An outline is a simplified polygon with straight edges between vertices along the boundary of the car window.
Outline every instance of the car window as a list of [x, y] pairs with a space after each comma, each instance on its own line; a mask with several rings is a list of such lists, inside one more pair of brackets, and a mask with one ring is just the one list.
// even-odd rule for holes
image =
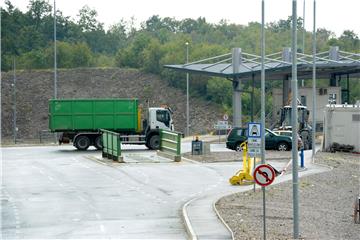
[[237, 132], [237, 136], [242, 136], [242, 129], [238, 129]]

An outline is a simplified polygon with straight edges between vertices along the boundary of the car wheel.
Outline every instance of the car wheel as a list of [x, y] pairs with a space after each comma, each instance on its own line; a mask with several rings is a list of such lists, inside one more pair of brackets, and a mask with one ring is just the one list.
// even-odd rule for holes
[[289, 150], [289, 148], [288, 144], [284, 142], [280, 142], [277, 147], [277, 150], [280, 151], [285, 151]]
[[241, 145], [241, 143], [237, 143], [235, 147], [235, 151], [239, 152], [243, 151], [243, 148], [239, 145]]

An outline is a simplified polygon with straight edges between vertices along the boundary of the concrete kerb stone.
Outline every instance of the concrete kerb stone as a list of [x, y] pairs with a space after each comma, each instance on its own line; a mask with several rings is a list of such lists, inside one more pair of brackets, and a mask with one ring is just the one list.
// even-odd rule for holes
[[216, 203], [223, 197], [221, 197], [217, 199], [213, 202], [213, 209], [217, 216], [225, 227], [226, 227], [231, 234], [231, 238], [234, 239], [234, 234], [230, 227], [228, 225], [225, 221], [221, 216], [216, 207]]
[[168, 158], [176, 162], [180, 162], [182, 157], [180, 156], [182, 155], [178, 156], [174, 155], [164, 152], [158, 150], [157, 153], [157, 155], [161, 157]]
[[198, 199], [200, 197], [195, 197], [197, 198], [194, 198], [185, 203], [182, 208], [182, 216], [181, 214], [185, 227], [186, 231], [189, 237], [189, 239], [193, 240], [197, 240], [197, 237], [193, 229], [191, 222], [187, 213], [187, 208], [190, 203]]

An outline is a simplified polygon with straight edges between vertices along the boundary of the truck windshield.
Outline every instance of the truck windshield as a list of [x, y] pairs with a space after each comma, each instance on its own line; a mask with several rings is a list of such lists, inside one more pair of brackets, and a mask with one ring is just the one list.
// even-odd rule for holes
[[[292, 125], [291, 121], [292, 117], [291, 118], [292, 113], [291, 108], [285, 108], [283, 109], [284, 113], [284, 119], [282, 123], [283, 126], [290, 126]], [[303, 121], [303, 116], [306, 110], [307, 109], [302, 108], [298, 108], [298, 123], [304, 122]]]
[[157, 110], [156, 113], [156, 120], [160, 122], [163, 122], [168, 128], [170, 125], [170, 115], [168, 111], [166, 110]]

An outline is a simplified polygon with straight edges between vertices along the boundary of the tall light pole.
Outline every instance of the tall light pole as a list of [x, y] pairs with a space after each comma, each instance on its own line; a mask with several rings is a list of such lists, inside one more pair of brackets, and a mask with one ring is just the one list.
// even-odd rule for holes
[[305, 1], [307, 0], [303, 0], [303, 27], [302, 31], [303, 29], [302, 36], [302, 53], [305, 54], [305, 36], [306, 32], [305, 27]]
[[[188, 136], [190, 135], [189, 130], [189, 73], [186, 73], [186, 136]], [[188, 63], [189, 59], [189, 43], [187, 42], [185, 43], [186, 47], [186, 63]]]
[[17, 136], [17, 112], [16, 87], [16, 60], [14, 55], [13, 62], [13, 85], [12, 83], [13, 91], [13, 138], [14, 144], [16, 144]]
[[[57, 99], [57, 53], [56, 36], [56, 0], [54, 0], [54, 99]], [[57, 141], [57, 133], [54, 133], [54, 138], [55, 144]]]
[[57, 54], [56, 37], [56, 0], [54, 0], [54, 99], [57, 99]]
[[[265, 29], [264, 31], [265, 25], [265, 5], [264, 0], [262, 0], [261, 6], [262, 10], [262, 16], [261, 23], [262, 21], [261, 30], [261, 163], [265, 165], [265, 110], [265, 57]], [[266, 204], [265, 191], [265, 187], [262, 187], [263, 199], [263, 239], [266, 240]]]
[[297, 140], [298, 128], [297, 124], [298, 118], [297, 102], [298, 92], [297, 67], [297, 0], [293, 0], [292, 5], [292, 76], [291, 80], [292, 102], [292, 112], [291, 116], [292, 128], [292, 170], [293, 192], [293, 238], [298, 240], [299, 234], [299, 210], [298, 187], [298, 157]]
[[[305, 36], [306, 32], [305, 27], [305, 1], [307, 0], [303, 0], [303, 22], [302, 37], [302, 53], [305, 54]], [[303, 88], [305, 84], [304, 83], [304, 79], [302, 79], [301, 81], [301, 85]]]
[[313, 77], [312, 81], [313, 95], [313, 105], [312, 123], [312, 158], [314, 161], [315, 153], [315, 143], [316, 123], [316, 0], [314, 0], [313, 3], [313, 34], [312, 45], [313, 45], [312, 49], [313, 53]]

